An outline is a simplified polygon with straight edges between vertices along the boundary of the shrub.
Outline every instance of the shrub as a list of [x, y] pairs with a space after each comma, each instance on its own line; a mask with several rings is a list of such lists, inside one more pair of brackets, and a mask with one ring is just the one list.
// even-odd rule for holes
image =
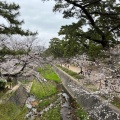
[[0, 79], [0, 89], [4, 89], [7, 81], [3, 79]]

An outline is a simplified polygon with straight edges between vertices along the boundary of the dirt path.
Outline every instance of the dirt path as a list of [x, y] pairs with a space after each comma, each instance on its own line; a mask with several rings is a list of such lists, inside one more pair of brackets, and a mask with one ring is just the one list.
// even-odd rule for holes
[[[106, 91], [106, 89], [110, 90], [110, 89], [109, 85], [107, 88], [105, 85], [105, 77], [106, 77], [103, 72], [102, 74], [100, 71], [96, 70], [91, 70], [89, 75], [89, 73], [88, 73], [86, 68], [83, 66], [82, 67], [83, 72], [84, 74], [84, 78], [85, 76], [84, 80], [89, 81], [93, 84], [94, 84], [94, 86], [92, 85], [85, 86], [87, 87], [91, 89], [91, 88], [96, 91], [97, 90], [102, 89]], [[81, 69], [81, 68], [73, 66], [69, 64], [69, 65], [64, 66], [66, 65], [61, 65], [64, 67], [74, 72], [79, 73]], [[119, 89], [118, 87], [117, 89]]]

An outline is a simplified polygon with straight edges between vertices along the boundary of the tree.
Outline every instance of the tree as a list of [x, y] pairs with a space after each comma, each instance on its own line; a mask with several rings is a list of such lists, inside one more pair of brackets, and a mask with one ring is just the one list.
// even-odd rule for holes
[[47, 51], [45, 52], [49, 51], [51, 55], [52, 55], [56, 58], [57, 57], [63, 57], [63, 53], [64, 55], [63, 51], [64, 52], [62, 48], [62, 41], [58, 38], [52, 38], [50, 42], [50, 45]]
[[62, 57], [67, 58], [69, 58], [73, 56], [74, 56], [79, 53], [80, 49], [79, 51], [80, 47], [77, 40], [74, 40], [74, 38], [68, 38], [70, 39], [64, 38], [61, 40], [58, 38], [52, 38], [50, 42], [49, 48], [44, 52], [47, 56], [50, 55], [52, 55], [56, 58], [64, 58]]
[[[24, 78], [28, 79], [28, 77], [34, 77], [32, 76], [38, 77], [36, 78], [40, 80], [40, 76], [38, 72], [36, 72], [36, 68], [40, 65], [43, 60], [41, 59], [43, 58], [39, 56], [41, 55], [35, 54], [34, 47], [37, 38], [34, 36], [27, 37], [29, 36], [26, 37], [22, 40], [21, 41], [17, 40], [9, 40], [9, 39], [5, 42], [4, 43], [4, 47], [5, 45], [8, 50], [9, 48], [9, 51], [14, 51], [14, 54], [8, 54], [3, 56], [4, 60], [5, 61], [0, 61], [0, 77], [4, 77], [7, 78], [8, 81], [10, 77], [11, 78], [15, 80], [13, 81], [17, 81], [18, 78], [26, 79]], [[0, 45], [1, 47], [1, 43]], [[8, 43], [10, 44], [7, 44]]]
[[58, 34], [61, 35], [65, 36], [63, 37], [64, 41], [65, 43], [66, 41], [66, 47], [65, 45], [63, 46], [68, 48], [64, 48], [68, 51], [66, 54], [66, 56], [68, 52], [72, 52], [68, 54], [71, 56], [73, 56], [77, 54], [82, 54], [84, 52], [88, 51], [89, 46], [88, 45], [88, 41], [86, 39], [76, 35], [77, 31], [78, 32], [77, 28], [78, 28], [77, 24], [76, 26], [75, 23], [73, 23], [74, 25], [73, 26], [71, 25], [62, 26]]
[[19, 16], [19, 11], [18, 11], [20, 8], [20, 6], [15, 4], [15, 3], [10, 4], [6, 3], [8, 2], [0, 1], [0, 16], [7, 21], [9, 25], [1, 24], [0, 25], [0, 34], [4, 34], [9, 35], [15, 34], [26, 35], [26, 36], [31, 35], [35, 35], [38, 33], [34, 32], [36, 33], [31, 32], [28, 30], [26, 31], [22, 30], [21, 26], [24, 22], [25, 21], [21, 21], [17, 20], [17, 16]]
[[5, 59], [5, 56], [8, 55], [13, 55], [14, 56], [26, 54], [26, 52], [22, 49], [12, 49], [14, 48], [11, 49], [12, 46], [16, 46], [15, 42], [12, 41], [12, 37], [5, 35], [0, 35], [0, 60], [2, 63]]
[[[85, 42], [87, 41], [91, 41], [97, 45], [99, 44], [100, 45], [104, 48], [102, 49], [107, 49], [111, 46], [113, 46], [120, 43], [118, 40], [120, 33], [119, 34], [120, 28], [120, 11], [119, 2], [118, 2], [115, 0], [109, 0], [105, 1], [99, 0], [55, 0], [55, 4], [56, 3], [53, 9], [54, 13], [58, 11], [63, 13], [63, 17], [68, 19], [72, 17], [78, 19], [78, 22], [71, 25], [65, 26], [64, 26], [61, 28], [65, 27], [65, 29], [72, 28], [70, 29], [75, 28], [75, 32], [74, 35], [80, 37], [81, 39], [79, 40], [83, 40], [83, 38]], [[84, 31], [83, 27], [86, 26], [88, 27], [87, 31]], [[47, 0], [42, 0], [45, 1], [49, 1]], [[66, 35], [66, 31], [64, 34]], [[88, 45], [89, 47], [89, 44]]]

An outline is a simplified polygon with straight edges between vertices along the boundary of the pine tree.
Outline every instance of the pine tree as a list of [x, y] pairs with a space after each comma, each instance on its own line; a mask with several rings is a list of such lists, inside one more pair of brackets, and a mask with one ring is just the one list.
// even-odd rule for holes
[[15, 3], [8, 4], [8, 3], [4, 1], [0, 1], [0, 16], [6, 20], [7, 21], [9, 25], [6, 25], [1, 23], [0, 26], [0, 34], [11, 35], [16, 34], [28, 36], [29, 35], [36, 35], [37, 33], [30, 32], [29, 30], [24, 31], [21, 27], [21, 25], [25, 22], [23, 21], [19, 21], [17, 18], [17, 16], [21, 15], [20, 14], [19, 12], [20, 6], [15, 4]]
[[[75, 22], [70, 25], [66, 25], [62, 26], [58, 34], [64, 36], [63, 39], [68, 42], [67, 46], [65, 46], [65, 50], [68, 50], [69, 53], [70, 49], [71, 49], [74, 54], [73, 55], [79, 52], [81, 53], [83, 52], [88, 54], [92, 57], [104, 56], [103, 54], [112, 47], [114, 47], [118, 44], [120, 44], [120, 39], [119, 41], [120, 35], [120, 1], [114, 0], [67, 0], [54, 0], [55, 2], [55, 4], [53, 8], [53, 12], [60, 12], [63, 14], [63, 18], [69, 19], [72, 18], [76, 18], [77, 22]], [[73, 44], [73, 43], [77, 43], [77, 47], [78, 45], [80, 49], [79, 48], [76, 53], [76, 48], [75, 50]], [[45, 1], [51, 1], [49, 0], [42, 0]], [[83, 29], [86, 27], [88, 29]]]

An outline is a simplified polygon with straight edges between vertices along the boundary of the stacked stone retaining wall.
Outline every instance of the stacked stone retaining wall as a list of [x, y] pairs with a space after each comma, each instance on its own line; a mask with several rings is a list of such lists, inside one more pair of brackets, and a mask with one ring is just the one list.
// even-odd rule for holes
[[17, 105], [17, 106], [21, 106], [22, 107], [25, 103], [25, 102], [29, 95], [25, 88], [24, 89], [23, 85], [20, 85], [19, 87], [13, 94], [9, 99], [8, 102], [11, 102]]

